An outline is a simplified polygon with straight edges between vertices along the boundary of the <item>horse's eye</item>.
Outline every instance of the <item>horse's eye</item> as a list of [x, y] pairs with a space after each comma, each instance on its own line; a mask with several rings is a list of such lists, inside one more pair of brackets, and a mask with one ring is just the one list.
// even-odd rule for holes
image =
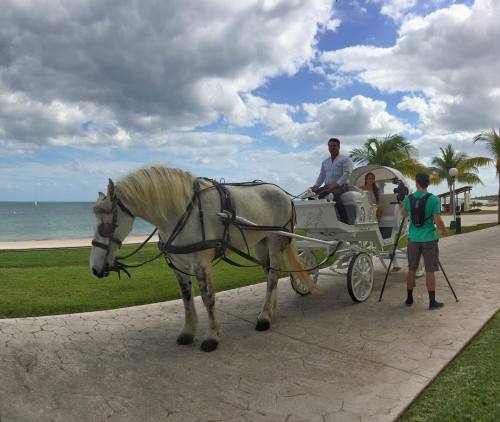
[[100, 236], [105, 237], [111, 237], [113, 233], [113, 225], [110, 223], [101, 223], [100, 225], [99, 223], [97, 230]]

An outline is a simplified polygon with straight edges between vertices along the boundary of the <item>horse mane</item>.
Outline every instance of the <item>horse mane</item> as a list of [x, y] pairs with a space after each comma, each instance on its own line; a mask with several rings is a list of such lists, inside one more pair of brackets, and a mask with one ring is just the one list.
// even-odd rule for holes
[[116, 183], [116, 187], [119, 197], [123, 201], [133, 214], [152, 222], [160, 220], [170, 219], [177, 217], [184, 212], [193, 194], [193, 186], [194, 176], [190, 173], [179, 169], [162, 166], [151, 166], [140, 168], [132, 172]]

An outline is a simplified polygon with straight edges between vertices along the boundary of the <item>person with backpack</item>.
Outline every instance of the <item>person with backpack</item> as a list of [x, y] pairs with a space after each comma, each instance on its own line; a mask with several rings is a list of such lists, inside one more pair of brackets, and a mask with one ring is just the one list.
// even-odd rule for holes
[[438, 237], [436, 230], [436, 225], [443, 235], [447, 235], [447, 229], [444, 224], [440, 214], [440, 202], [438, 198], [431, 193], [427, 192], [430, 181], [429, 175], [425, 173], [418, 173], [415, 178], [417, 191], [410, 195], [406, 196], [402, 205], [402, 214], [405, 218], [410, 217], [408, 249], [407, 248], [408, 258], [407, 293], [406, 305], [411, 306], [413, 303], [413, 289], [416, 285], [416, 273], [420, 259], [423, 254], [426, 276], [426, 285], [429, 296], [429, 309], [437, 309], [443, 307], [443, 303], [437, 301], [435, 297], [435, 273], [439, 268], [439, 260]]

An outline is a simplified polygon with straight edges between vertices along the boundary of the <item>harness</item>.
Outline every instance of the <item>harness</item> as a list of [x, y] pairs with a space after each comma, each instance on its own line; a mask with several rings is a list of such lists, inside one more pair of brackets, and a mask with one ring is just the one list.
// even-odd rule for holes
[[[258, 265], [264, 264], [250, 255], [250, 249], [243, 230], [272, 231], [282, 230], [292, 232], [294, 227], [295, 217], [295, 209], [292, 201], [292, 210], [290, 218], [283, 226], [266, 226], [246, 224], [236, 220], [236, 209], [229, 190], [226, 186], [246, 186], [250, 187], [267, 184], [266, 182], [258, 181], [238, 183], [220, 183], [212, 179], [202, 178], [194, 180], [193, 187], [193, 196], [184, 213], [180, 218], [171, 234], [165, 243], [160, 240], [158, 247], [164, 255], [168, 265], [175, 270], [187, 275], [191, 275], [178, 268], [172, 261], [171, 255], [186, 254], [197, 252], [208, 249], [215, 249], [215, 254], [214, 259], [220, 259], [232, 265], [240, 267], [248, 267], [232, 260], [226, 256], [226, 251], [229, 250], [250, 261]], [[211, 189], [216, 189], [219, 195], [220, 201], [220, 212], [225, 214], [229, 217], [222, 220], [223, 228], [222, 238], [207, 240], [206, 237], [204, 219], [204, 215], [201, 198], [202, 193]], [[178, 246], [172, 244], [182, 231], [190, 217], [196, 204], [198, 205], [199, 223], [202, 236], [202, 241], [188, 245]], [[229, 230], [231, 225], [235, 226], [240, 232], [246, 246], [246, 252], [240, 250], [232, 245]], [[200, 180], [207, 181], [213, 185], [201, 190], [200, 184]]]
[[[248, 267], [232, 260], [226, 256], [226, 251], [229, 250], [258, 265], [264, 264], [250, 255], [250, 249], [243, 230], [272, 231], [284, 230], [293, 233], [295, 218], [295, 208], [291, 200], [292, 210], [289, 220], [282, 226], [267, 226], [246, 224], [236, 220], [236, 210], [228, 186], [246, 186], [250, 187], [272, 183], [259, 181], [236, 183], [220, 183], [212, 179], [204, 178], [196, 178], [193, 183], [193, 195], [184, 212], [177, 222], [168, 239], [164, 243], [161, 239], [158, 243], [160, 254], [138, 265], [124, 264], [121, 260], [128, 258], [141, 250], [156, 232], [157, 228], [149, 236], [138, 248], [128, 255], [116, 257], [113, 264], [107, 271], [116, 271], [120, 277], [120, 271], [124, 271], [130, 278], [127, 268], [134, 268], [139, 267], [158, 258], [163, 255], [168, 265], [175, 270], [190, 276], [194, 274], [189, 274], [180, 269], [173, 263], [171, 255], [189, 254], [209, 249], [216, 249], [214, 259], [223, 260], [232, 265], [240, 267]], [[216, 189], [220, 199], [220, 212], [225, 214], [229, 217], [220, 221], [223, 226], [222, 238], [206, 240], [204, 213], [201, 199], [202, 193], [212, 189]], [[111, 198], [111, 209], [105, 209], [101, 207], [94, 207], [95, 212], [106, 214], [112, 214], [113, 218], [111, 223], [102, 223], [98, 225], [97, 230], [100, 236], [107, 238], [121, 247], [123, 243], [113, 235], [117, 226], [117, 206], [133, 218], [135, 217], [115, 194]], [[199, 221], [202, 241], [187, 245], [172, 245], [183, 230], [191, 216], [196, 205], [198, 209]], [[229, 229], [231, 225], [235, 226], [240, 232], [246, 246], [246, 252], [240, 250], [231, 244], [230, 233]], [[91, 245], [104, 249], [107, 253], [105, 258], [106, 262], [110, 251], [110, 244], [106, 244], [93, 240]], [[213, 185], [202, 189], [200, 183], [203, 179]]]

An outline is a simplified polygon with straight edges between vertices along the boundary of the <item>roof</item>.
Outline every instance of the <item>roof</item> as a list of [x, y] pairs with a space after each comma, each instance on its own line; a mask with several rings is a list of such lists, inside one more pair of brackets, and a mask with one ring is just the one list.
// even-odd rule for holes
[[[455, 190], [455, 194], [458, 194], [473, 190], [472, 189], [472, 186], [463, 186], [463, 187], [456, 189]], [[450, 196], [450, 192], [449, 191], [437, 195], [437, 197], [442, 198]]]

